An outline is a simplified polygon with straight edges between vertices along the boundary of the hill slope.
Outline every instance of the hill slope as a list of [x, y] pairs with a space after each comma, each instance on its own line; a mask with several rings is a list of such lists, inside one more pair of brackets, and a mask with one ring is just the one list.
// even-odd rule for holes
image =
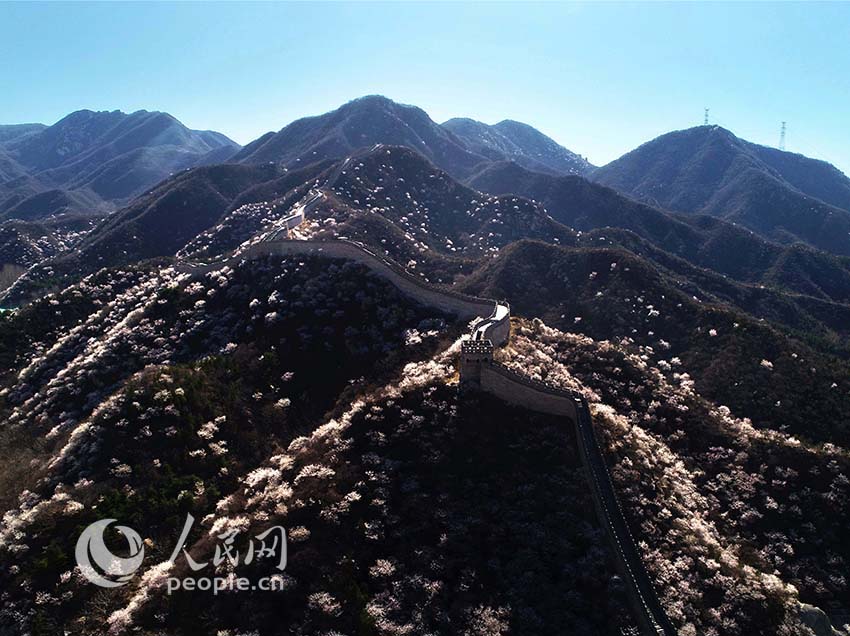
[[48, 126], [38, 123], [28, 123], [26, 124], [12, 124], [0, 125], [0, 145], [4, 144], [17, 138], [44, 130]]
[[[739, 226], [713, 217], [671, 213], [630, 199], [607, 187], [573, 176], [558, 177], [529, 171], [511, 162], [493, 163], [467, 181], [472, 187], [493, 194], [512, 193], [541, 202], [556, 220], [583, 232], [612, 228], [634, 232], [657, 248], [699, 267], [704, 267], [742, 282], [769, 286], [782, 291], [790, 291], [826, 300], [847, 303], [850, 299], [850, 259], [836, 256], [798, 244], [787, 246], [769, 241]], [[618, 231], [596, 233], [634, 250], [630, 240], [618, 241], [624, 235]]]
[[513, 159], [537, 169], [557, 174], [585, 172], [591, 168], [587, 162], [528, 125], [508, 120], [491, 127], [465, 118], [450, 120], [442, 125], [435, 123], [421, 108], [397, 103], [385, 97], [372, 95], [354, 100], [329, 113], [297, 120], [276, 133], [268, 133], [246, 146], [232, 160], [246, 163], [279, 162], [289, 166], [326, 159], [341, 159], [355, 151], [379, 144], [405, 146], [418, 152], [457, 179], [462, 180], [471, 175], [478, 166], [494, 161]]
[[850, 364], [839, 356], [815, 350], [783, 329], [720, 301], [694, 296], [695, 289], [659, 270], [650, 262], [620, 249], [600, 248], [571, 249], [533, 241], [519, 241], [507, 248], [458, 285], [461, 290], [478, 295], [510, 299], [512, 311], [518, 315], [539, 317], [552, 326], [581, 332], [595, 339], [627, 343], [632, 342], [655, 350], [654, 359], [679, 361], [671, 372], [690, 374], [688, 378], [704, 396], [752, 419], [756, 426], [785, 431], [816, 441], [850, 444], [850, 427], [836, 413], [850, 412]]
[[468, 118], [455, 118], [445, 122], [441, 125], [463, 140], [472, 151], [495, 161], [509, 159], [529, 169], [555, 174], [586, 174], [595, 168], [580, 156], [561, 146], [553, 140], [527, 124], [511, 120], [505, 120], [494, 125], [488, 125]]
[[[82, 198], [88, 204], [79, 206], [77, 210], [108, 209], [114, 204], [125, 202], [156, 184], [173, 172], [200, 163], [210, 152], [232, 154], [239, 146], [219, 133], [190, 130], [168, 113], [139, 111], [129, 114], [118, 111], [98, 112], [82, 110], [70, 114], [52, 126], [41, 128], [25, 127], [25, 134], [7, 135], [2, 148], [5, 155], [23, 169], [32, 180], [27, 191], [8, 179], [0, 187], [0, 214], [14, 217], [16, 207], [33, 195], [50, 190], [68, 191], [70, 198]], [[60, 212], [63, 206], [51, 207], [49, 200], [26, 201], [25, 206], [39, 209], [38, 216], [46, 216]]]
[[703, 126], [660, 136], [594, 172], [593, 179], [627, 194], [669, 209], [713, 215], [738, 223], [770, 239], [786, 243], [799, 240], [837, 254], [850, 256], [850, 179], [828, 164], [800, 156], [758, 146], [737, 138], [730, 132], [716, 126]]
[[471, 152], [457, 137], [431, 120], [425, 112], [417, 107], [399, 104], [381, 96], [367, 96], [350, 102], [329, 113], [297, 120], [276, 133], [270, 133], [245, 146], [232, 160], [246, 163], [279, 162], [288, 165], [325, 159], [337, 159], [345, 157], [355, 150], [379, 144], [401, 145], [413, 148], [450, 173], [461, 176], [468, 175], [484, 158]]
[[[52, 625], [189, 634], [219, 629], [275, 631], [285, 617], [290, 633], [415, 633], [415, 624], [442, 633], [549, 635], [553, 632], [618, 635], [631, 624], [624, 595], [597, 521], [569, 422], [512, 407], [492, 397], [458, 392], [453, 385], [453, 342], [463, 325], [450, 326], [439, 313], [414, 304], [365, 269], [336, 260], [263, 258], [186, 281], [167, 268], [105, 269], [82, 284], [0, 319], [0, 406], [7, 422], [0, 451], [8, 459], [0, 473], [0, 500], [7, 511], [0, 532], [0, 579], [8, 592], [0, 613], [0, 626], [15, 633]], [[847, 599], [846, 507], [848, 458], [837, 446], [805, 446], [786, 433], [757, 429], [696, 393], [687, 375], [670, 371], [652, 348], [587, 338], [516, 319], [510, 347], [498, 353], [503, 364], [586, 394], [621, 500], [666, 610], [681, 634], [803, 635], [799, 601], [821, 604]], [[161, 575], [193, 576], [185, 562], [166, 562], [187, 512], [197, 520], [186, 547], [199, 562], [211, 561], [216, 545], [209, 537], [233, 528], [253, 534], [276, 524], [288, 530], [288, 565], [282, 575], [268, 558], [233, 565], [233, 571], [250, 578], [276, 574], [285, 584], [277, 594], [217, 595], [199, 615], [197, 595], [181, 591], [166, 596]], [[102, 517], [126, 519], [145, 533], [146, 559], [134, 583], [106, 595], [73, 574], [70, 558], [79, 529]]]

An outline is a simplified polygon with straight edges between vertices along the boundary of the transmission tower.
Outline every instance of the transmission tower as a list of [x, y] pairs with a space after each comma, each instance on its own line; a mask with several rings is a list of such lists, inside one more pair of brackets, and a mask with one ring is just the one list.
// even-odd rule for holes
[[705, 108], [704, 111], [704, 125], [708, 125], [709, 121], [709, 108]]
[[780, 141], [779, 146], [780, 150], [785, 150], [786, 130], [786, 123], [784, 120], [781, 125]]

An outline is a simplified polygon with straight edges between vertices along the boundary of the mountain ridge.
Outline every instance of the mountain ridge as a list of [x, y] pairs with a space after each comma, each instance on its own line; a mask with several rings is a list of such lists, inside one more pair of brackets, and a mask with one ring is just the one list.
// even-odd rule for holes
[[593, 180], [636, 198], [670, 210], [711, 215], [737, 223], [774, 241], [789, 243], [799, 240], [836, 254], [850, 255], [850, 179], [828, 163], [754, 144], [738, 138], [732, 132], [717, 126], [701, 126], [668, 133], [647, 142], [616, 160], [595, 170], [591, 176]]
[[[173, 172], [199, 163], [212, 153], [217, 157], [225, 148], [230, 155], [239, 145], [220, 133], [212, 131], [192, 131], [168, 113], [142, 110], [127, 114], [121, 111], [94, 111], [85, 109], [70, 113], [51, 126], [30, 130], [25, 134], [18, 134], [0, 145], [0, 168], [5, 157], [12, 161], [20, 174], [12, 173], [8, 176], [28, 178], [24, 184], [7, 179], [0, 186], [0, 215], [13, 216], [17, 207], [34, 196], [50, 190], [67, 191], [66, 199], [82, 199], [89, 203], [72, 208], [73, 212], [101, 213], [129, 200], [159, 182]], [[53, 207], [36, 199], [25, 203], [30, 209], [39, 208], [34, 214], [44, 217], [65, 212], [64, 206]]]
[[[802, 293], [844, 302], [848, 300], [850, 259], [813, 248], [803, 243], [785, 244], [771, 241], [738, 225], [712, 216], [670, 212], [629, 198], [612, 188], [577, 176], [555, 176], [532, 172], [512, 162], [500, 162], [488, 166], [467, 181], [472, 187], [493, 194], [513, 193], [542, 203], [557, 221], [581, 231], [601, 230], [607, 227], [626, 229], [634, 232], [657, 247], [686, 260], [699, 267], [704, 267], [742, 282], [772, 284]], [[844, 292], [836, 288], [837, 281], [843, 281]], [[800, 267], [788, 269], [788, 265], [796, 260]]]
[[491, 126], [469, 118], [453, 118], [440, 125], [451, 131], [466, 142], [468, 146], [476, 152], [495, 161], [510, 159], [529, 169], [558, 175], [563, 174], [586, 174], [595, 168], [580, 156], [565, 148], [530, 125], [510, 119], [505, 119]]
[[[591, 166], [577, 155], [564, 148], [529, 125], [507, 119], [492, 127], [473, 120], [450, 120], [442, 124], [433, 121], [424, 110], [416, 106], [398, 103], [381, 95], [368, 95], [350, 101], [327, 113], [298, 119], [277, 132], [268, 132], [248, 144], [232, 157], [233, 161], [251, 163], [274, 161], [288, 165], [325, 159], [340, 159], [361, 148], [382, 144], [408, 147], [417, 151], [454, 177], [461, 180], [471, 175], [480, 164], [512, 157], [549, 172], [586, 172]], [[487, 129], [494, 141], [484, 142], [481, 136], [458, 130], [457, 121], [473, 122], [478, 130]]]

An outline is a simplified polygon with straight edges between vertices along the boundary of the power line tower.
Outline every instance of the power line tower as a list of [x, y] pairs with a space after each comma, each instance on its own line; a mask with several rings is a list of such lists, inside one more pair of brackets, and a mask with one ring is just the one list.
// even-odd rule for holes
[[784, 120], [781, 125], [780, 141], [779, 146], [780, 150], [785, 150], [786, 130], [786, 123]]
[[704, 125], [708, 125], [709, 121], [709, 108], [705, 108], [704, 111]]

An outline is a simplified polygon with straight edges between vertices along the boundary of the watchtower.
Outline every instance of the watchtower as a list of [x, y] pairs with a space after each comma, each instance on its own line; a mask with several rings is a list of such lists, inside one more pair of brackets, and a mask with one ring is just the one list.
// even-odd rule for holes
[[480, 388], [481, 373], [480, 369], [482, 364], [489, 364], [493, 359], [494, 345], [489, 339], [480, 339], [476, 340], [467, 340], [462, 343], [460, 361], [460, 383], [463, 388]]

